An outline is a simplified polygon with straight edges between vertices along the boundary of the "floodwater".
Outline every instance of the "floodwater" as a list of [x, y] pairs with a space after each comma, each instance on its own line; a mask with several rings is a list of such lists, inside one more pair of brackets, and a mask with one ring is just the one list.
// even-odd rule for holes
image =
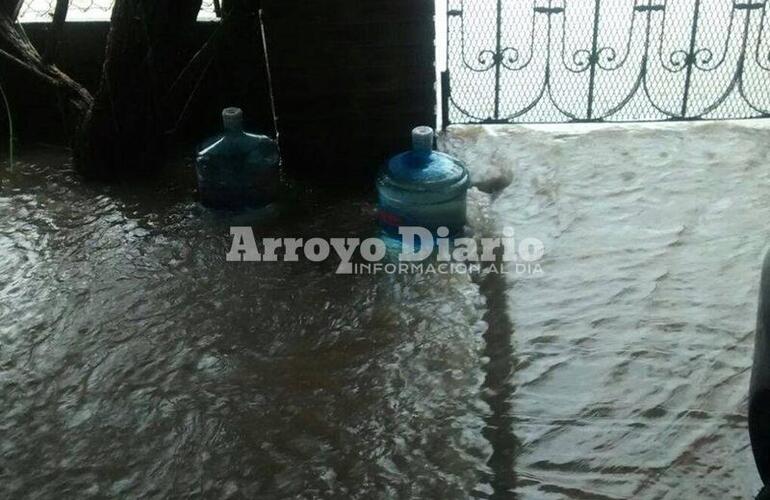
[[561, 128], [457, 128], [445, 142], [445, 147], [474, 166], [474, 181], [497, 189], [489, 212], [498, 226], [514, 226], [519, 238], [537, 237], [546, 244], [542, 275], [535, 277], [508, 275], [506, 308], [515, 331], [512, 338], [513, 367], [507, 417], [518, 447], [511, 465], [516, 472], [515, 488], [522, 499], [572, 498], [751, 499], [760, 486], [750, 452], [746, 421], [748, 384], [753, 350], [753, 335], [761, 260], [770, 240], [770, 128], [764, 122], [723, 123], [658, 125], [585, 129]]
[[[485, 411], [480, 388], [484, 379], [482, 301], [476, 287], [467, 276], [336, 276], [337, 263], [226, 263], [231, 219], [214, 216], [196, 206], [190, 184], [180, 183], [168, 192], [160, 187], [134, 188], [132, 193], [81, 185], [62, 164], [61, 154], [38, 154], [19, 163], [12, 174], [3, 174], [0, 216], [0, 498], [108, 497], [325, 498], [463, 497], [475, 487], [490, 447], [482, 435]], [[257, 235], [291, 237], [372, 236], [374, 212], [368, 201], [320, 201], [277, 225], [258, 227]]]
[[547, 245], [541, 275], [493, 275], [336, 276], [336, 263], [226, 263], [230, 224], [254, 224], [258, 237], [373, 236], [374, 207], [369, 199], [342, 199], [309, 192], [300, 207], [281, 219], [263, 222], [212, 214], [195, 205], [190, 170], [172, 168], [167, 177], [142, 186], [108, 188], [81, 183], [57, 151], [37, 151], [0, 173], [0, 498], [204, 497], [209, 498], [671, 498], [749, 498], [760, 486], [750, 455], [746, 425], [746, 401], [759, 270], [770, 212], [770, 129], [713, 124], [589, 131], [470, 127], [451, 129], [443, 145], [468, 161], [476, 182], [490, 194], [473, 189], [469, 210], [475, 233], [484, 236], [511, 224], [519, 237], [538, 237]]

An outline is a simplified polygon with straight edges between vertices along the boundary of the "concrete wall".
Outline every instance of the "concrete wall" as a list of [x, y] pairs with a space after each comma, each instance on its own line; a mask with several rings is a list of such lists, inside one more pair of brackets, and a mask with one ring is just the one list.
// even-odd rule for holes
[[408, 147], [411, 127], [435, 122], [434, 98], [434, 0], [330, 0], [311, 2], [304, 0], [263, 0], [276, 101], [280, 117], [281, 139], [287, 161], [324, 176], [370, 174], [389, 155]]
[[[284, 160], [291, 170], [335, 183], [370, 178], [389, 154], [408, 148], [410, 127], [434, 123], [434, 0], [330, 0], [310, 2], [306, 0], [262, 0]], [[218, 128], [218, 110], [227, 105], [239, 105], [245, 108], [250, 126], [257, 131], [272, 134], [272, 125], [259, 29], [255, 22], [254, 36], [247, 47], [226, 47], [226, 55], [213, 66], [195, 98], [195, 111], [185, 121], [178, 136], [191, 145]], [[68, 23], [59, 66], [94, 92], [98, 86], [108, 23]], [[35, 99], [31, 105], [37, 107], [34, 114], [46, 118], [51, 134], [56, 128], [56, 111], [49, 100]], [[19, 126], [22, 139], [42, 140], [47, 134], [39, 122], [35, 127]], [[44, 40], [46, 25], [30, 24], [26, 28], [34, 42]], [[211, 23], [199, 23], [201, 44], [216, 26]], [[17, 89], [17, 97], [30, 93], [27, 88]]]

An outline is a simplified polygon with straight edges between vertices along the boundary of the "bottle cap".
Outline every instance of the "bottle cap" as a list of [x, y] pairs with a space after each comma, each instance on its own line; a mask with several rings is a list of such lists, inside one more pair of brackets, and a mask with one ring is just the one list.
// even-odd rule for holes
[[413, 128], [412, 135], [412, 140], [413, 150], [419, 152], [429, 152], [433, 150], [434, 132], [431, 127], [423, 126]]
[[243, 112], [240, 108], [234, 107], [228, 107], [223, 110], [222, 115], [224, 128], [227, 130], [236, 131], [242, 130], [243, 122]]

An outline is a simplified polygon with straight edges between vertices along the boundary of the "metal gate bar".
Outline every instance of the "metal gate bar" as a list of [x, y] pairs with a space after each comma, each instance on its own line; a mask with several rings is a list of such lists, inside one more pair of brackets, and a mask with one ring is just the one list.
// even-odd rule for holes
[[655, 121], [770, 117], [770, 29], [768, 0], [447, 0], [447, 70], [442, 76], [443, 123], [526, 123]]

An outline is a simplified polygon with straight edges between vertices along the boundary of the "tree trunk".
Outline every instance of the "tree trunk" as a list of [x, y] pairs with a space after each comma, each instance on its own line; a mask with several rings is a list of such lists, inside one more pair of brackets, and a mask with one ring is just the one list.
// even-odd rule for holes
[[0, 0], [0, 75], [19, 75], [25, 78], [33, 78], [49, 88], [58, 96], [68, 130], [73, 136], [75, 130], [86, 114], [92, 103], [92, 97], [88, 91], [61, 71], [54, 65], [46, 62], [16, 23], [22, 0]]
[[47, 44], [43, 58], [44, 62], [51, 64], [55, 64], [58, 53], [59, 46], [64, 28], [69, 7], [69, 0], [57, 0], [50, 28]]
[[100, 87], [92, 107], [86, 117], [79, 133], [75, 149], [75, 166], [90, 178], [108, 179], [145, 174], [156, 170], [163, 159], [165, 132], [174, 126], [179, 111], [169, 93], [189, 58], [190, 35], [193, 31], [202, 0], [117, 0], [114, 5]]
[[15, 21], [17, 18], [21, 8], [23, 0], [0, 0], [0, 15], [7, 17]]

